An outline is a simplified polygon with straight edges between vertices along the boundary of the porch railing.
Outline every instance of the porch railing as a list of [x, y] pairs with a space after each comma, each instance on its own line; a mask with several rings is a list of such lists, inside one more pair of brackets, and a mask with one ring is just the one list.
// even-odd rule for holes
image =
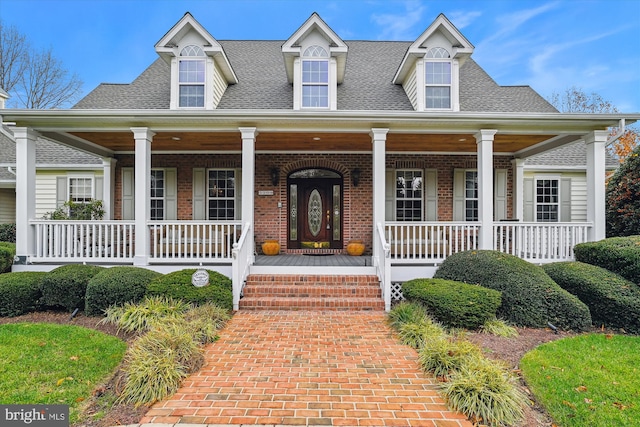
[[233, 310], [239, 310], [239, 302], [245, 282], [249, 272], [249, 268], [253, 261], [253, 251], [250, 244], [251, 223], [247, 222], [244, 227], [237, 243], [234, 243], [232, 251], [233, 259], [232, 267], [233, 305]]
[[35, 254], [30, 258], [34, 262], [94, 262], [117, 263], [130, 263], [134, 255], [134, 221], [71, 221], [49, 220], [31, 220], [30, 224], [35, 227]]
[[575, 245], [588, 241], [588, 233], [591, 223], [544, 223], [529, 222], [525, 223], [493, 223], [493, 241], [495, 250], [511, 254], [531, 262], [549, 262], [574, 259], [573, 249]]
[[480, 227], [479, 223], [459, 222], [385, 222], [385, 229], [386, 239], [390, 247], [390, 255], [393, 263], [404, 263], [427, 262], [436, 264], [440, 263], [451, 254], [463, 251], [477, 249], [478, 245], [478, 231]]
[[380, 283], [381, 289], [386, 311], [390, 311], [391, 301], [391, 272], [390, 247], [385, 238], [385, 230], [382, 224], [378, 223], [376, 227], [376, 232], [374, 238], [374, 254], [373, 261]]
[[190, 221], [177, 221], [173, 222], [161, 221], [148, 222], [150, 230], [150, 252], [149, 256], [150, 262], [191, 262], [195, 261], [214, 262], [231, 262], [233, 245], [238, 242], [241, 232], [241, 221], [210, 222]]

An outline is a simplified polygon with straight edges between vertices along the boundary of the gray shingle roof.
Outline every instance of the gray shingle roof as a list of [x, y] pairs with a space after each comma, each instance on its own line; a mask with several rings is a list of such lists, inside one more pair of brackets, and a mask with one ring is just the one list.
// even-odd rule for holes
[[[535, 155], [525, 159], [525, 165], [533, 167], [538, 166], [549, 166], [553, 167], [582, 166], [586, 167], [586, 144], [582, 141], [578, 141], [546, 152]], [[607, 152], [606, 155], [606, 169], [615, 169], [620, 163]]]
[[[349, 41], [344, 82], [337, 87], [338, 110], [414, 110], [402, 87], [391, 82], [411, 42]], [[293, 86], [288, 83], [281, 48], [283, 41], [243, 41], [220, 41], [239, 81], [236, 85], [229, 86], [221, 100], [217, 109], [293, 109]], [[460, 69], [460, 103], [462, 111], [485, 112], [557, 112], [555, 108], [529, 87], [506, 87], [498, 85], [470, 58]], [[132, 84], [101, 84], [75, 105], [75, 109], [168, 109], [170, 104], [170, 66], [158, 58]]]
[[[59, 165], [63, 168], [69, 165], [93, 165], [99, 168], [102, 164], [102, 160], [98, 157], [86, 153], [63, 145], [58, 144], [43, 138], [36, 139], [36, 166], [47, 165]], [[16, 155], [15, 142], [4, 134], [0, 132], [0, 165], [15, 165], [16, 159]]]

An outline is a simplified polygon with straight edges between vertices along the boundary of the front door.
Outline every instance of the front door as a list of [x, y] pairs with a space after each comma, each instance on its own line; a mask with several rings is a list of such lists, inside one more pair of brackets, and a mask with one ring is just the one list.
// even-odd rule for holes
[[320, 169], [308, 169], [291, 174], [288, 181], [289, 197], [289, 217], [288, 221], [289, 239], [289, 247], [303, 249], [321, 249], [342, 248], [342, 178], [336, 172]]

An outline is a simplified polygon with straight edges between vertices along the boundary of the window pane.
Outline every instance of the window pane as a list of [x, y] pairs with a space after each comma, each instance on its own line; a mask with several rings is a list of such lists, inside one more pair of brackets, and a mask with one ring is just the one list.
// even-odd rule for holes
[[204, 85], [181, 85], [179, 89], [179, 107], [204, 107]]
[[451, 64], [448, 62], [426, 62], [426, 84], [431, 85], [440, 85], [444, 84], [448, 85], [451, 84]]
[[71, 178], [69, 181], [69, 197], [73, 202], [80, 203], [87, 203], [91, 201], [92, 197], [92, 178]]
[[150, 197], [155, 198], [164, 198], [164, 170], [151, 170], [151, 182]]
[[450, 87], [426, 87], [426, 108], [450, 108]]
[[302, 103], [303, 107], [328, 107], [328, 85], [303, 85], [303, 101]]
[[399, 221], [421, 221], [423, 209], [423, 178], [421, 170], [402, 170], [396, 172], [396, 219]]
[[235, 174], [234, 170], [209, 170], [208, 175], [208, 194], [209, 198], [208, 209], [208, 219], [231, 220], [235, 219]]
[[478, 180], [477, 171], [465, 171], [465, 221], [478, 221]]
[[297, 223], [298, 219], [297, 214], [297, 184], [291, 184], [290, 187], [290, 202], [289, 200], [290, 205], [289, 210], [290, 208], [289, 228], [290, 232], [290, 240], [297, 240], [298, 237], [297, 232]]
[[536, 220], [540, 222], [559, 222], [559, 180], [549, 179], [536, 180]]
[[194, 61], [180, 61], [179, 66], [179, 83], [205, 83], [205, 61], [201, 60], [196, 60]]
[[328, 61], [303, 61], [302, 66], [302, 79], [303, 83], [328, 83]]

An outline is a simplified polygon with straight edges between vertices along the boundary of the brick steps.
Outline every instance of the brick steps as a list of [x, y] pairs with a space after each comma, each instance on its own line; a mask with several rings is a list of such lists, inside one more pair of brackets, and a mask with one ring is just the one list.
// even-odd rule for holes
[[248, 277], [240, 304], [240, 310], [372, 310], [379, 311], [384, 310], [384, 302], [381, 297], [379, 282], [377, 276], [365, 275], [360, 276], [352, 275], [347, 276], [333, 275], [267, 275], [253, 274]]

